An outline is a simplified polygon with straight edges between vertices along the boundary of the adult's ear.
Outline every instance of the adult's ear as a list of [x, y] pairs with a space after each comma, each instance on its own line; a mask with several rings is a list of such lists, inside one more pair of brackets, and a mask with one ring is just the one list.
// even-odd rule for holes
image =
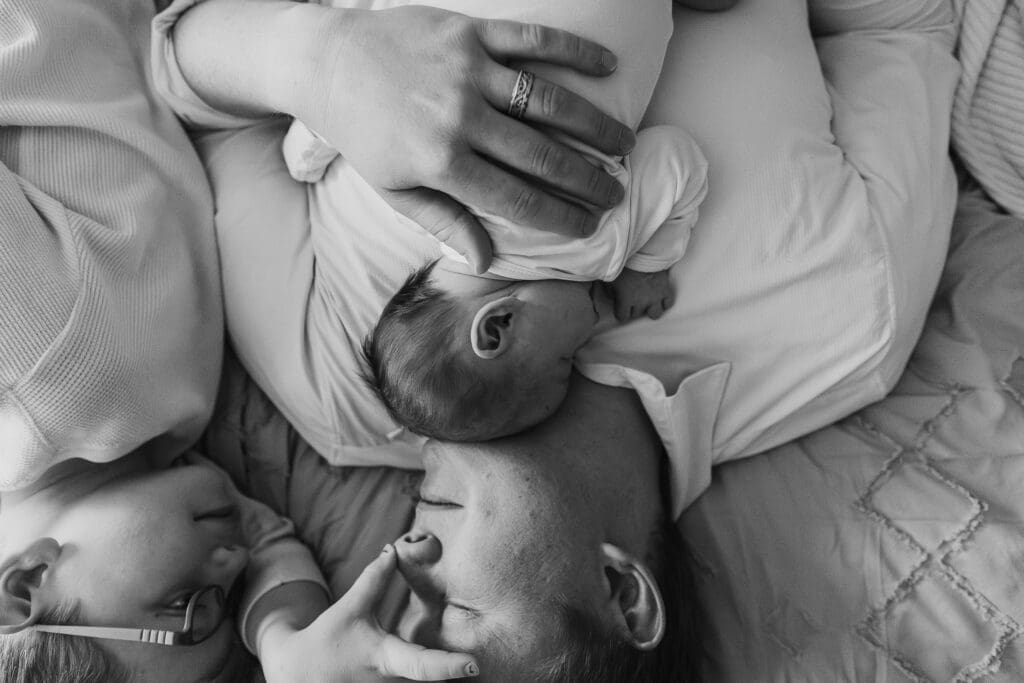
[[609, 589], [610, 606], [615, 624], [621, 635], [637, 649], [650, 650], [656, 647], [664, 636], [666, 625], [665, 607], [660, 591], [652, 574], [645, 564], [615, 545], [604, 543], [601, 547]]
[[36, 622], [41, 614], [47, 606], [44, 593], [48, 585], [49, 573], [60, 555], [62, 546], [53, 538], [39, 538], [25, 549], [6, 558], [0, 566], [0, 634], [9, 634], [16, 633]]
[[471, 327], [471, 343], [474, 353], [483, 360], [497, 358], [514, 345], [516, 317], [521, 309], [522, 302], [511, 294], [483, 304], [475, 315]]

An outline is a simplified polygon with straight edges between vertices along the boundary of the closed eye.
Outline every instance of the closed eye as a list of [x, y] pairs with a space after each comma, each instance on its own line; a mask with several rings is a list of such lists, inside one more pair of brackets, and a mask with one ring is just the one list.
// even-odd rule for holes
[[472, 619], [478, 616], [478, 612], [467, 606], [445, 600], [444, 605], [444, 613], [458, 619]]
[[452, 502], [425, 497], [421, 494], [418, 494], [413, 497], [415, 502], [418, 507], [428, 507], [445, 509], [458, 508], [462, 506]]

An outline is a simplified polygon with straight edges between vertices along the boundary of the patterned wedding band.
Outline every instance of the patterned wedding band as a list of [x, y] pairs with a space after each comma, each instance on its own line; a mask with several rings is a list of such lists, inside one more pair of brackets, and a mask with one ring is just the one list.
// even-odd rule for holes
[[528, 102], [534, 83], [534, 74], [524, 70], [519, 70], [511, 98], [507, 110], [508, 115], [514, 118], [519, 119], [523, 118], [527, 110]]

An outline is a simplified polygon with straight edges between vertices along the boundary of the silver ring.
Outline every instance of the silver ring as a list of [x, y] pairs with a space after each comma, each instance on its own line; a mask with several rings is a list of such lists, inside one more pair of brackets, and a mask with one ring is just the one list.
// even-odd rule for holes
[[525, 115], [527, 108], [529, 99], [533, 86], [535, 77], [531, 72], [521, 69], [518, 73], [514, 88], [507, 110], [508, 115], [517, 119], [522, 119]]

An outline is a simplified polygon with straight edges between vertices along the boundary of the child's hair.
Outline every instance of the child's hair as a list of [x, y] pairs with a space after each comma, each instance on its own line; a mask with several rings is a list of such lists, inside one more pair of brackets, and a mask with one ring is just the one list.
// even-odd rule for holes
[[364, 341], [363, 351], [368, 370], [364, 378], [378, 395], [394, 419], [412, 431], [425, 436], [452, 441], [484, 440], [498, 432], [509, 417], [503, 409], [503, 397], [515, 393], [515, 378], [509, 373], [496, 381], [501, 391], [495, 389], [495, 380], [487, 381], [467, 365], [465, 349], [469, 342], [469, 332], [458, 329], [459, 319], [457, 301], [431, 283], [431, 274], [437, 260], [415, 270], [386, 305], [375, 328]]

